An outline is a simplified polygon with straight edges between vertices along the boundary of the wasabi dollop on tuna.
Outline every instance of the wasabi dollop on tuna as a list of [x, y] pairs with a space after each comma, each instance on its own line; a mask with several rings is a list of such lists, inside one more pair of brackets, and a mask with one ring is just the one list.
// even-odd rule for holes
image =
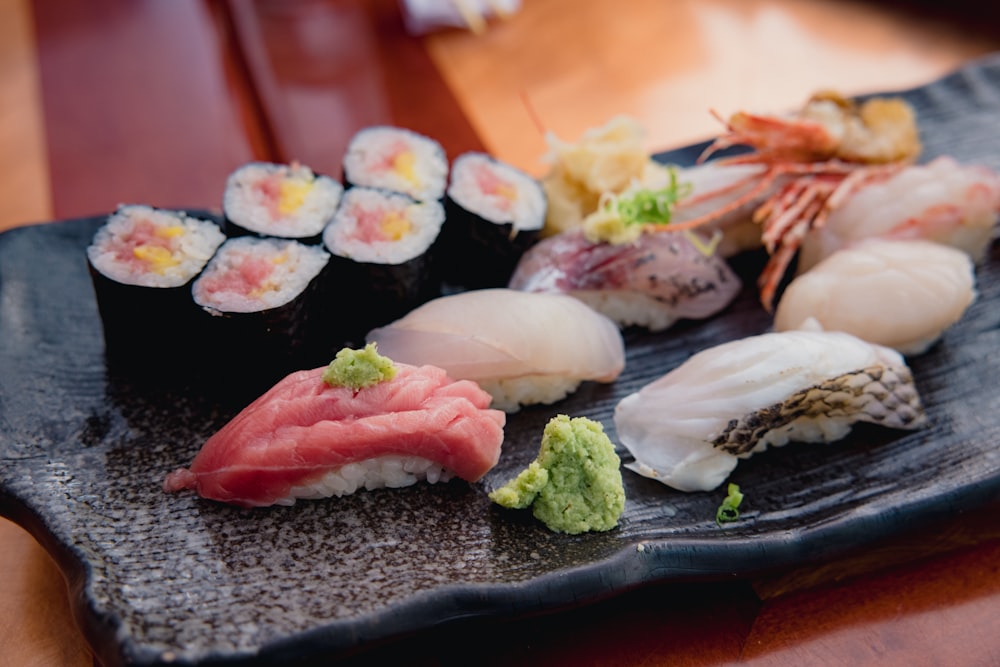
[[345, 348], [339, 351], [323, 373], [322, 378], [330, 387], [348, 387], [356, 390], [372, 386], [381, 382], [390, 380], [396, 375], [397, 369], [390, 358], [378, 354], [376, 343], [370, 343], [360, 350]]
[[592, 531], [606, 531], [616, 527], [624, 508], [625, 496], [620, 468], [620, 460], [601, 423], [585, 418], [571, 418], [565, 415], [558, 415], [549, 421], [544, 430], [539, 453], [535, 461], [508, 483], [490, 493], [489, 498], [503, 507], [521, 509], [531, 506], [534, 516], [555, 532], [577, 534]]

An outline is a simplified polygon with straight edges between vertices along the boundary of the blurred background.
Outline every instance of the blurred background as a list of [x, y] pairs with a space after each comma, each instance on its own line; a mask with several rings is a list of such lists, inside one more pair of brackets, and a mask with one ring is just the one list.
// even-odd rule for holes
[[[434, 1], [369, 0], [0, 0], [0, 95], [3, 179], [0, 183], [0, 229], [31, 222], [102, 213], [125, 201], [177, 207], [217, 207], [227, 172], [248, 159], [300, 160], [318, 171], [339, 175], [341, 153], [350, 135], [362, 126], [385, 123], [405, 125], [439, 139], [452, 156], [461, 150], [484, 149], [532, 173], [544, 173], [545, 133], [569, 140], [619, 114], [633, 115], [645, 126], [650, 152], [704, 139], [721, 128], [709, 111], [781, 111], [797, 106], [818, 88], [833, 88], [848, 94], [916, 87], [1000, 46], [994, 9], [984, 3], [818, 0], [531, 0], [504, 3], [514, 9], [479, 26], [429, 21], [416, 31], [407, 19]], [[490, 7], [484, 0], [445, 0], [445, 6]]]

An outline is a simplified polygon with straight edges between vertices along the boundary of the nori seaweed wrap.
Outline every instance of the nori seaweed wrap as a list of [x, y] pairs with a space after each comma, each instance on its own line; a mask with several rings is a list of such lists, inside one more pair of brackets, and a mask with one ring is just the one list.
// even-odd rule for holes
[[365, 187], [355, 187], [346, 191], [336, 216], [324, 234], [324, 246], [332, 255], [324, 280], [326, 291], [324, 309], [328, 339], [335, 344], [359, 343], [371, 328], [390, 322], [417, 306], [441, 294], [441, 284], [435, 247], [444, 219], [443, 206], [435, 201], [422, 202], [400, 193]]
[[448, 283], [468, 288], [504, 287], [524, 252], [536, 242], [544, 225], [547, 205], [545, 195], [540, 183], [527, 174], [486, 154], [470, 151], [458, 157], [453, 164], [445, 202], [446, 220], [441, 237], [441, 251], [449, 260], [443, 264], [443, 278]]
[[192, 299], [201, 309], [199, 326], [204, 335], [203, 344], [212, 350], [211, 366], [230, 384], [248, 383], [264, 389], [291, 371], [329, 363], [319, 337], [320, 331], [315, 319], [319, 307], [319, 279], [331, 256], [320, 247], [307, 245], [291, 240], [247, 236], [227, 240], [192, 286]]
[[198, 350], [197, 310], [190, 298], [190, 285], [226, 238], [216, 222], [192, 217], [183, 212], [159, 209], [143, 205], [123, 205], [118, 208], [97, 231], [87, 251], [88, 266], [103, 327], [108, 367], [114, 372], [181, 373], [198, 363], [191, 350]]

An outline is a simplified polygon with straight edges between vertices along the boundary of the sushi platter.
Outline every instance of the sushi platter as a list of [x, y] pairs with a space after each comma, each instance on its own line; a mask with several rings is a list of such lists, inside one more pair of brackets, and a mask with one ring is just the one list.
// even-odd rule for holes
[[[739, 520], [719, 526], [715, 515], [725, 491], [683, 493], [623, 469], [626, 504], [617, 529], [569, 536], [548, 530], [529, 515], [498, 508], [487, 496], [534, 460], [543, 426], [557, 413], [600, 421], [613, 443], [618, 441], [612, 417], [617, 402], [707, 347], [767, 331], [773, 320], [760, 306], [753, 279], [763, 260], [753, 252], [731, 262], [746, 286], [727, 309], [703, 322], [683, 321], [662, 332], [625, 329], [626, 369], [614, 383], [587, 383], [554, 405], [529, 406], [507, 416], [501, 460], [481, 481], [425, 484], [281, 506], [248, 509], [162, 492], [164, 475], [190, 461], [205, 441], [235, 415], [246, 398], [217, 376], [210, 385], [163, 380], [155, 364], [145, 373], [122, 374], [106, 363], [104, 334], [86, 260], [86, 249], [105, 217], [26, 226], [0, 235], [0, 513], [28, 529], [53, 556], [72, 584], [77, 616], [102, 663], [109, 665], [244, 663], [330, 657], [460, 618], [520, 615], [598, 600], [646, 584], [744, 577], [830, 558], [912, 526], [983, 505], [1000, 496], [1000, 396], [994, 387], [1000, 372], [1000, 246], [994, 244], [977, 270], [977, 300], [935, 346], [909, 361], [929, 419], [925, 428], [907, 432], [860, 425], [844, 440], [828, 445], [791, 444], [744, 461], [730, 478], [745, 494]], [[919, 113], [925, 160], [944, 154], [1000, 169], [1000, 58], [994, 56], [903, 95]], [[706, 146], [699, 144], [660, 154], [663, 162], [691, 165]], [[153, 360], [172, 342], [160, 337], [147, 350]], [[219, 221], [219, 215], [203, 210], [198, 216]], [[623, 464], [632, 459], [619, 447]]]

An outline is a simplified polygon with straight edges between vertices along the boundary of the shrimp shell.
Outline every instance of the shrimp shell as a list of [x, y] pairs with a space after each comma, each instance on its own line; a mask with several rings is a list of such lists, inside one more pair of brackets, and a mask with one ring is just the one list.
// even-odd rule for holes
[[859, 103], [832, 91], [822, 91], [813, 95], [799, 111], [785, 116], [755, 114], [742, 111], [734, 113], [726, 122], [727, 133], [722, 135], [708, 147], [700, 159], [705, 160], [714, 152], [734, 146], [744, 145], [754, 148], [753, 154], [735, 157], [732, 161], [763, 162], [814, 162], [834, 159], [867, 164], [880, 164], [914, 161], [922, 150], [914, 111], [906, 101], [897, 97], [875, 97]]

